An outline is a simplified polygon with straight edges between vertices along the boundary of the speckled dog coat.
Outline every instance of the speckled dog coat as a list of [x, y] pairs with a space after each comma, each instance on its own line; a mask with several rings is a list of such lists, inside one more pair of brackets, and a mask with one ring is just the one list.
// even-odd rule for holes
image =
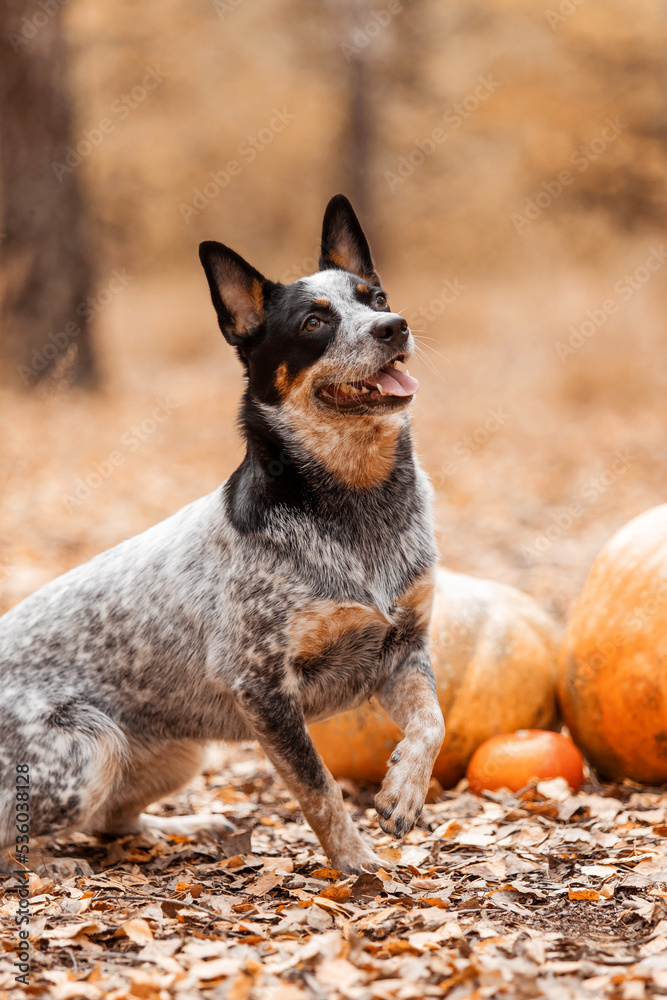
[[167, 819], [141, 814], [146, 805], [184, 784], [198, 770], [206, 741], [257, 738], [298, 801], [334, 867], [352, 872], [372, 867], [378, 860], [350, 820], [339, 789], [312, 744], [305, 724], [347, 709], [374, 695], [404, 732], [375, 803], [382, 828], [400, 837], [416, 823], [444, 732], [429, 655], [428, 632], [436, 554], [430, 512], [430, 487], [413, 454], [407, 410], [418, 384], [402, 367], [414, 348], [407, 322], [390, 311], [363, 233], [348, 201], [337, 195], [326, 209], [320, 272], [287, 285], [271, 282], [222, 244], [203, 243], [200, 251], [221, 329], [238, 354], [248, 377], [239, 421], [248, 447], [242, 464], [220, 488], [147, 531], [112, 548], [43, 587], [0, 619], [0, 846], [15, 843], [15, 768], [29, 765], [31, 834], [53, 837], [72, 829], [125, 833], [146, 822], [177, 833], [227, 823], [220, 815]]

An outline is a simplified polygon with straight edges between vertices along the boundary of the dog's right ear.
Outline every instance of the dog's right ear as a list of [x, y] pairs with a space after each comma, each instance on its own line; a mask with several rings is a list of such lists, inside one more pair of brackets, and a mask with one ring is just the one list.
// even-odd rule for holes
[[332, 197], [326, 208], [323, 222], [321, 250], [319, 265], [320, 270], [335, 268], [349, 271], [372, 284], [380, 285], [380, 280], [374, 266], [368, 242], [350, 202], [344, 195], [339, 194]]
[[264, 290], [268, 280], [231, 249], [216, 241], [207, 241], [200, 244], [199, 255], [206, 275], [221, 331], [229, 343], [235, 347], [241, 347], [262, 323], [264, 318]]

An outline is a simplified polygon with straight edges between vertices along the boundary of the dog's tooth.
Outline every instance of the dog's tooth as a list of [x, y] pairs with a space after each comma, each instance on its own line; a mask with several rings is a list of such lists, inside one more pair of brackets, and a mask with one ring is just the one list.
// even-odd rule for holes
[[378, 383], [380, 382], [376, 383], [376, 386], [381, 395], [384, 395], [385, 393], [380, 383]]

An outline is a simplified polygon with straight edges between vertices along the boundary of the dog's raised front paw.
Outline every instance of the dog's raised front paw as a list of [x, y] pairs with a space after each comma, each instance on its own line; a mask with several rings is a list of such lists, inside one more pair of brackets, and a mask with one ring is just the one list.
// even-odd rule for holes
[[375, 804], [379, 824], [384, 831], [398, 838], [402, 837], [412, 830], [421, 814], [428, 786], [428, 779], [421, 776], [419, 780], [413, 778], [405, 780], [401, 772], [405, 772], [406, 768], [397, 763], [391, 767], [375, 799]]

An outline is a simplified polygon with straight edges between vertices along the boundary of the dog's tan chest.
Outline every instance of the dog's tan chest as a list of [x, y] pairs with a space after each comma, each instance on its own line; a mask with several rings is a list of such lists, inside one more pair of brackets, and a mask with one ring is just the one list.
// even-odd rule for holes
[[300, 661], [312, 660], [336, 645], [349, 633], [363, 634], [370, 630], [377, 633], [379, 639], [391, 627], [392, 621], [377, 608], [373, 606], [352, 602], [340, 604], [327, 600], [317, 600], [296, 614], [289, 628], [293, 656]]
[[385, 614], [376, 606], [353, 602], [338, 603], [332, 600], [320, 599], [313, 600], [309, 606], [301, 609], [295, 615], [289, 627], [292, 655], [296, 661], [311, 661], [337, 646], [343, 640], [358, 636], [360, 643], [375, 638], [379, 645], [391, 629], [399, 628], [408, 617], [419, 628], [428, 628], [433, 598], [434, 580], [431, 570], [419, 575], [397, 599], [389, 614]]

